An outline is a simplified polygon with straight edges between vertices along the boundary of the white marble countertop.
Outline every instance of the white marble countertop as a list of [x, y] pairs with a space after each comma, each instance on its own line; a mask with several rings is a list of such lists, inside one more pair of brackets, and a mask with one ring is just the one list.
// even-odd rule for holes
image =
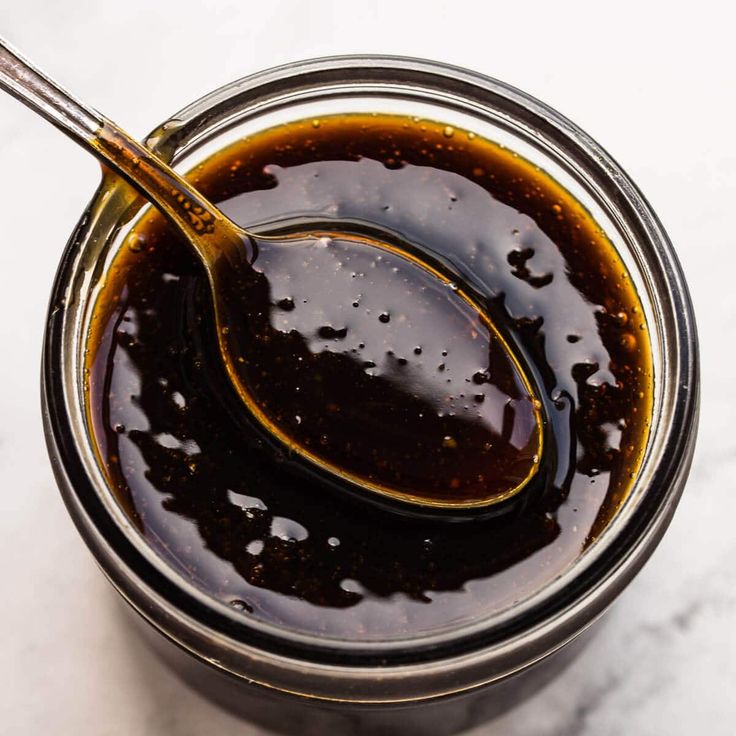
[[[0, 0], [1, 32], [76, 93], [138, 135], [206, 91], [252, 71], [290, 60], [333, 53], [380, 52], [431, 57], [472, 68], [520, 86], [568, 115], [604, 145], [632, 175], [665, 223], [684, 265], [695, 302], [701, 336], [703, 389], [700, 438], [690, 482], [671, 528], [650, 562], [617, 603], [594, 643], [564, 675], [516, 711], [472, 733], [490, 735], [593, 736], [724, 735], [736, 733], [736, 485], [736, 436], [730, 423], [736, 414], [736, 286], [736, 241], [731, 223], [736, 192], [736, 65], [728, 3], [701, 1], [685, 14], [677, 5], [564, 3], [416, 2], [335, 0], [247, 2], [238, 0], [101, 3], [96, 0]], [[65, 512], [47, 461], [40, 420], [38, 368], [47, 297], [62, 247], [98, 181], [98, 165], [62, 135], [7, 96], [0, 96], [0, 346], [0, 485], [4, 507], [0, 519], [0, 571], [4, 592], [0, 608], [0, 734], [121, 735], [260, 734], [182, 686], [122, 627], [117, 603]]]

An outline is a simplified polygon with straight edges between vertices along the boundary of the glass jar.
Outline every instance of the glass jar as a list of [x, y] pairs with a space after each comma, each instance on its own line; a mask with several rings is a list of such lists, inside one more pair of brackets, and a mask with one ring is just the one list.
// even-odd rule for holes
[[517, 89], [468, 71], [426, 61], [389, 57], [338, 57], [290, 64], [225, 85], [178, 113], [153, 132], [146, 143], [182, 172], [236, 139], [284, 122], [339, 113], [369, 112], [410, 114], [472, 131], [510, 148], [548, 172], [588, 209], [620, 253], [639, 291], [651, 337], [655, 378], [653, 422], [643, 463], [628, 498], [607, 528], [564, 574], [507, 610], [436, 633], [389, 641], [366, 642], [319, 638], [244, 617], [194, 587], [155, 553], [118, 505], [100, 470], [86, 421], [84, 401], [84, 353], [91, 309], [107, 267], [145, 205], [123, 182], [106, 175], [65, 250], [51, 298], [43, 357], [43, 395], [46, 438], [60, 489], [77, 527], [113, 585], [148, 625], [158, 643], [179, 660], [178, 669], [195, 670], [197, 683], [256, 718], [264, 709], [253, 703], [260, 698], [283, 700], [277, 727], [304, 703], [323, 707], [318, 718], [325, 728], [339, 722], [340, 734], [370, 726], [402, 709], [402, 732], [411, 731], [409, 712], [424, 703], [416, 732], [451, 732], [495, 711], [467, 705], [474, 698], [510, 704], [535, 678], [546, 677], [566, 658], [553, 655], [575, 639], [605, 610], [645, 562], [666, 529], [684, 486], [694, 447], [698, 406], [698, 352], [692, 309], [681, 270], [661, 224], [633, 183], [605, 151], [563, 116]]

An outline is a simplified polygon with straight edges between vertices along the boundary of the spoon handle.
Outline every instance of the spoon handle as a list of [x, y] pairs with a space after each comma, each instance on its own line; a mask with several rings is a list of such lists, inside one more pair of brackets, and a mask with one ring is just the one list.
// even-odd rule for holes
[[102, 125], [103, 120], [100, 114], [82, 104], [60, 86], [37, 69], [6, 41], [0, 37], [0, 86], [8, 92], [80, 143], [84, 144], [90, 141]]
[[107, 164], [132, 184], [150, 201], [172, 219], [208, 264], [221, 253], [230, 240], [242, 241], [242, 231], [205, 198], [147, 148], [133, 139], [115, 124], [99, 113], [81, 103], [59, 85], [36, 68], [0, 36], [0, 87], [41, 115]]

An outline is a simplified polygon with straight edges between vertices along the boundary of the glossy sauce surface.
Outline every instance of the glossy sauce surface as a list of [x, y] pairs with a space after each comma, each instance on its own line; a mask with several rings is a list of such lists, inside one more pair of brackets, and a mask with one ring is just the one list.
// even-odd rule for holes
[[512, 497], [536, 474], [543, 448], [541, 403], [513, 351], [482, 306], [471, 301], [456, 283], [382, 239], [324, 231], [255, 242], [252, 264], [228, 259], [217, 275], [220, 345], [234, 387], [251, 411], [251, 415], [295, 462], [304, 457], [325, 480], [349, 484], [362, 498], [415, 504], [406, 511], [443, 508], [459, 513]]
[[[443, 492], [474, 493], [503, 469], [498, 443], [535, 452], [530, 432], [533, 409], [513, 371], [494, 361], [493, 333], [465, 312], [455, 289], [481, 303], [540, 394], [547, 438], [536, 479], [501, 516], [462, 522], [413, 517], [373, 505], [305, 473], [288, 455], [244, 419], [219, 357], [204, 271], [157, 214], [149, 211], [117, 257], [97, 302], [89, 340], [89, 415], [104, 468], [124, 507], [159, 554], [200, 587], [247, 616], [326, 636], [384, 638], [422, 633], [496, 612], [535, 592], [571, 564], [605, 525], [625, 497], [645, 446], [651, 409], [651, 357], [641, 306], [621, 260], [583, 208], [545, 174], [496, 144], [440, 124], [395, 116], [352, 115], [295, 123], [258, 134], [221, 151], [191, 173], [194, 183], [244, 227], [276, 225], [291, 232], [321, 229], [335, 236], [302, 248], [265, 251], [254, 258], [251, 288], [241, 291], [253, 334], [242, 355], [261, 351], [267, 360], [243, 362], [256, 397], [294, 433], [364, 472]], [[340, 241], [339, 232], [367, 233], [380, 246], [360, 248]], [[443, 277], [409, 269], [403, 251], [433, 266]], [[346, 442], [345, 427], [365, 426]]]

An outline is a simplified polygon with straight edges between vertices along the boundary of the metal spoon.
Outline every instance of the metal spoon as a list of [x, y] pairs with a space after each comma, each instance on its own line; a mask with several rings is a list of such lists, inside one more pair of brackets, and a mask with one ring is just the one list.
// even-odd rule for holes
[[[99, 113], [76, 100], [0, 38], [0, 85], [123, 176], [170, 220], [188, 242], [206, 270], [213, 303], [221, 359], [250, 419], [299, 461], [327, 479], [375, 501], [396, 502], [417, 510], [460, 512], [488, 508], [517, 495], [537, 474], [543, 447], [543, 420], [539, 401], [517, 358], [486, 312], [468, 294], [452, 285], [447, 277], [414, 256], [379, 240], [346, 232], [310, 232], [297, 235], [258, 235], [238, 226], [153, 153]], [[398, 459], [381, 463], [381, 446], [365, 446], [367, 433], [349, 406], [324, 420], [336, 442], [319, 442], [295, 425], [289, 403], [297, 395], [282, 391], [284, 405], [275, 407], [272, 398], [262, 401], [252, 387], [269, 375], [269, 365], [252, 365], [265, 353], [257, 341], [270, 341], [277, 334], [267, 321], [255, 336], [250, 319], [268, 309], [267, 303], [249, 312], [241, 292], [263, 287], [263, 276], [252, 268], [257, 254], [285, 248], [282, 259], [286, 263], [300, 247], [314, 265], [324, 261], [329, 244], [344, 253], [356, 249], [383, 252], [409, 269], [410, 280], [419, 292], [427, 280], [453, 287], [449, 311], [471, 325], [476, 348], [505, 376], [503, 384], [515, 383], [514, 396], [496, 396], [496, 409], [487, 402], [484, 420], [496, 427], [484, 449], [497, 444], [501, 449], [486, 455], [487, 474], [462, 475], [480, 450], [470, 442], [458, 450], [454, 437], [435, 437], [442, 427], [435, 417], [426, 436], [432, 438]], [[403, 396], [386, 383], [386, 395], [400, 402]], [[326, 414], [334, 405], [329, 395], [320, 396]], [[509, 427], [509, 406], [513, 403], [511, 423], [522, 427], [522, 434]], [[365, 385], [363, 369], [355, 363], [356, 374]], [[370, 434], [370, 442], [381, 442], [381, 432]], [[424, 470], [422, 457], [435, 459]], [[472, 479], [486, 475], [494, 480], [478, 482]], [[437, 468], [446, 469], [446, 477], [438, 478]], [[473, 429], [476, 444], [484, 436]], [[372, 467], [365, 456], [379, 458]], [[429, 393], [438, 396], [436, 381]]]

